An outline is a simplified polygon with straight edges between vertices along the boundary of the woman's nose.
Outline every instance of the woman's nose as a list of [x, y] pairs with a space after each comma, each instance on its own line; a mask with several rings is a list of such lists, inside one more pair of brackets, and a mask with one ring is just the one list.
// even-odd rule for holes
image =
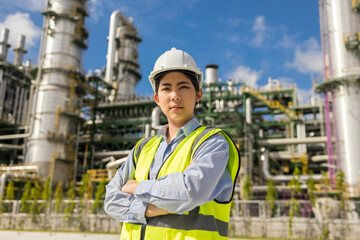
[[174, 101], [180, 101], [180, 97], [179, 96], [175, 91], [172, 95], [171, 100]]

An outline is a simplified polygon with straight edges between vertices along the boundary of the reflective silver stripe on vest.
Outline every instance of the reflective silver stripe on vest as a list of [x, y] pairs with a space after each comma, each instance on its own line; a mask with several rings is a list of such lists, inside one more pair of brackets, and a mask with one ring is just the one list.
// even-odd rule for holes
[[211, 131], [216, 129], [217, 128], [210, 127], [206, 127], [196, 138], [193, 143], [191, 150], [191, 153], [193, 153], [194, 149], [197, 144], [202, 138], [204, 136]]
[[149, 226], [167, 228], [182, 230], [202, 230], [207, 231], [218, 232], [220, 236], [224, 237], [228, 237], [228, 223], [220, 220], [211, 215], [207, 215], [199, 214], [199, 207], [198, 207], [189, 212], [189, 215], [182, 215], [170, 214], [147, 219], [147, 225]]
[[136, 158], [134, 158], [134, 166], [136, 166], [138, 159], [142, 150], [145, 146], [151, 139], [155, 137], [155, 138], [158, 136], [154, 136], [145, 138], [143, 140], [142, 139], [138, 146], [136, 150], [135, 149], [135, 154]]

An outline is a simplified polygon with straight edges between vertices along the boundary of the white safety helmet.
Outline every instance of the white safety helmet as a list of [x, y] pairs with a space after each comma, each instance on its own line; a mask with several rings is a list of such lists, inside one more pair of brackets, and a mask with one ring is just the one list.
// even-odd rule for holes
[[155, 87], [155, 77], [159, 74], [167, 71], [178, 70], [186, 70], [192, 72], [196, 75], [200, 89], [202, 86], [203, 74], [201, 70], [197, 66], [193, 58], [187, 53], [181, 50], [177, 50], [174, 46], [171, 50], [167, 51], [160, 56], [155, 63], [153, 70], [149, 76], [149, 80], [155, 93], [156, 90]]

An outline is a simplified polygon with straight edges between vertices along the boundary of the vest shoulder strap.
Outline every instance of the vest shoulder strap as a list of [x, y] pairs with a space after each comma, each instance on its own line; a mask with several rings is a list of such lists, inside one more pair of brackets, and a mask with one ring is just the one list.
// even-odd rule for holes
[[194, 151], [199, 141], [208, 133], [213, 130], [215, 130], [218, 128], [210, 127], [206, 127], [196, 138], [192, 146], [191, 150], [192, 156], [194, 153]]
[[156, 138], [156, 136], [149, 136], [151, 137], [147, 137], [140, 140], [139, 141], [136, 145], [134, 152], [133, 161], [134, 166], [136, 166], [136, 164], [141, 152], [144, 147], [151, 139]]

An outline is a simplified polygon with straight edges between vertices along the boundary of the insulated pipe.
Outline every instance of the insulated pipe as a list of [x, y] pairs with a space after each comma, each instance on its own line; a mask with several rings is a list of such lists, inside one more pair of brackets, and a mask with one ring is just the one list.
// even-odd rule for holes
[[110, 22], [109, 35], [108, 44], [107, 61], [106, 70], [105, 81], [110, 84], [112, 83], [113, 74], [114, 56], [115, 56], [116, 44], [115, 37], [116, 39], [116, 30], [118, 25], [121, 20], [121, 18], [125, 18], [121, 12], [119, 11], [114, 11], [111, 15]]
[[[289, 175], [275, 175], [277, 176], [271, 175], [271, 173], [269, 171], [269, 151], [267, 150], [262, 150], [261, 158], [262, 162], [262, 167], [263, 173], [266, 179], [271, 179], [277, 182], [291, 181], [294, 177], [295, 176]], [[310, 177], [315, 180], [320, 180], [322, 179], [322, 175], [320, 174], [316, 174], [318, 175], [301, 175], [300, 177], [300, 181], [305, 181], [309, 179]]]
[[151, 127], [154, 129], [159, 129], [161, 127], [160, 122], [160, 118], [161, 110], [159, 106], [157, 106], [152, 110], [151, 123]]
[[145, 137], [149, 137], [150, 135], [151, 129], [150, 124], [145, 124]]
[[106, 169], [116, 169], [120, 166], [126, 161], [127, 157], [125, 157], [114, 161], [110, 161], [110, 162], [106, 164]]
[[0, 200], [3, 199], [3, 196], [5, 185], [6, 180], [9, 174], [7, 170], [5, 173], [1, 174], [0, 181]]
[[8, 144], [4, 144], [0, 143], [0, 148], [15, 149], [19, 150], [24, 149], [24, 145], [20, 145]]
[[[328, 155], [316, 155], [312, 157], [311, 156], [311, 160], [315, 162], [326, 161], [328, 161]], [[334, 155], [334, 159], [336, 159], [335, 157]]]
[[251, 98], [249, 97], [247, 98], [246, 99], [246, 122], [250, 124], [252, 123], [252, 105]]
[[320, 143], [326, 143], [327, 139], [327, 137], [311, 137], [309, 138], [301, 138], [303, 139], [293, 138], [275, 139], [270, 139], [258, 141], [261, 146], [269, 146], [284, 145], [301, 144]]
[[281, 151], [277, 152], [270, 152], [269, 154], [270, 158], [278, 160], [288, 160], [292, 158], [300, 158], [302, 154], [301, 154], [294, 152], [284, 152]]
[[30, 165], [27, 165], [23, 166], [8, 166], [0, 167], [0, 171], [17, 171], [34, 172], [34, 170], [37, 174], [39, 171], [39, 167], [37, 166]]
[[115, 151], [99, 152], [94, 152], [93, 156], [96, 158], [102, 158], [112, 156], [125, 156], [127, 155], [132, 151], [128, 150], [124, 150], [120, 151]]

